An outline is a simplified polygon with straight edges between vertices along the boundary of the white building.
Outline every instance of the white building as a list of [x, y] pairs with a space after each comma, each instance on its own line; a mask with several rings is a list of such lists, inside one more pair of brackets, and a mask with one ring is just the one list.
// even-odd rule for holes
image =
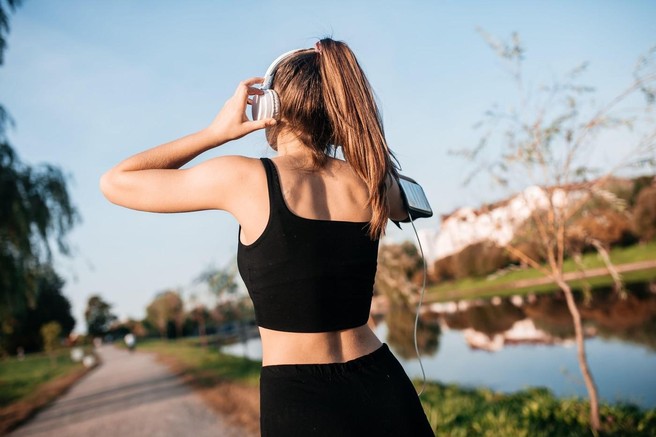
[[[535, 209], [548, 207], [548, 199], [544, 190], [536, 186], [530, 186], [520, 193], [490, 209], [477, 210], [467, 207], [460, 208], [444, 219], [439, 232], [421, 231], [419, 237], [426, 256], [427, 262], [431, 265], [437, 260], [459, 252], [467, 246], [487, 240], [503, 246], [510, 242], [519, 226], [528, 218]], [[563, 207], [567, 205], [567, 193], [561, 189], [554, 191], [553, 198], [554, 206]]]

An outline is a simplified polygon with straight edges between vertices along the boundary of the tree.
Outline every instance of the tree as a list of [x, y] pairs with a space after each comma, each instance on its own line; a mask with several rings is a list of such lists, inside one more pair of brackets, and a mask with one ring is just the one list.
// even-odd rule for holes
[[19, 347], [28, 352], [42, 351], [43, 345], [42, 338], [40, 334], [40, 327], [51, 321], [57, 321], [61, 327], [63, 336], [68, 336], [73, 329], [76, 323], [72, 315], [70, 301], [61, 293], [65, 282], [48, 266], [43, 266], [38, 275], [36, 303], [33, 308], [28, 308], [23, 311], [13, 311], [5, 322], [9, 329], [0, 334], [0, 349], [13, 353]]
[[6, 35], [9, 31], [9, 14], [8, 9], [13, 12], [22, 2], [22, 0], [8, 0], [4, 1], [0, 0], [0, 65], [4, 64], [4, 51], [7, 45], [6, 42]]
[[147, 308], [147, 321], [156, 326], [162, 339], [167, 338], [167, 331], [169, 323], [173, 323], [176, 328], [176, 333], [179, 338], [182, 334], [182, 327], [184, 320], [184, 311], [182, 299], [177, 291], [167, 290], [156, 295], [154, 299]]
[[[481, 173], [486, 173], [495, 181], [506, 187], [512, 187], [514, 181], [529, 182], [539, 187], [544, 196], [536, 199], [525, 199], [534, 206], [528, 220], [534, 242], [539, 245], [539, 253], [547, 261], [545, 265], [512, 241], [505, 246], [509, 253], [524, 263], [538, 269], [562, 290], [574, 323], [579, 364], [590, 399], [590, 421], [594, 432], [600, 428], [597, 389], [587, 362], [580, 312], [573, 297], [571, 285], [563, 278], [563, 264], [566, 255], [579, 260], [577, 251], [581, 245], [568, 245], [568, 230], [591, 202], [621, 211], [625, 204], [603, 186], [623, 166], [656, 164], [656, 130], [649, 114], [656, 101], [654, 62], [656, 47], [640, 58], [634, 71], [634, 81], [606, 104], [597, 105], [592, 98], [594, 89], [581, 83], [580, 79], [588, 64], [583, 64], [570, 72], [563, 80], [535, 89], [527, 89], [522, 70], [525, 50], [517, 34], [513, 34], [510, 42], [499, 41], [481, 31], [488, 43], [510, 71], [517, 90], [517, 102], [507, 110], [495, 105], [485, 113], [484, 120], [476, 126], [487, 128], [476, 148], [457, 151], [459, 155], [478, 163], [468, 180]], [[632, 129], [642, 134], [630, 144], [625, 144], [623, 150], [628, 151], [611, 170], [601, 172], [590, 165], [595, 142], [602, 133], [622, 128]], [[604, 244], [589, 234], [584, 236], [585, 244], [596, 247], [616, 282], [618, 289], [622, 289], [621, 279], [612, 265]], [[643, 107], [636, 112], [635, 107], [640, 94], [644, 96]], [[621, 107], [629, 101], [634, 108]], [[493, 146], [498, 146], [498, 150], [490, 151]]]
[[107, 333], [111, 325], [117, 318], [111, 311], [112, 305], [104, 301], [100, 295], [93, 295], [89, 298], [85, 312], [85, 319], [87, 323], [87, 331], [90, 336], [101, 337]]
[[[43, 267], [51, 264], [52, 246], [55, 244], [61, 254], [70, 254], [66, 238], [68, 233], [79, 220], [79, 216], [69, 196], [66, 178], [61, 169], [52, 165], [29, 166], [22, 162], [10, 144], [7, 135], [7, 127], [12, 125], [13, 121], [4, 107], [0, 104], [0, 318], [7, 320], [13, 314], [34, 306], [37, 295], [37, 286]], [[6, 45], [5, 36], [8, 31], [8, 11], [16, 8], [21, 2], [17, 0], [0, 1], [0, 66], [4, 60], [3, 56]], [[3, 323], [2, 330], [12, 329]]]
[[43, 341], [44, 349], [46, 353], [50, 356], [51, 362], [54, 366], [55, 362], [55, 358], [54, 353], [59, 346], [60, 337], [61, 333], [61, 327], [59, 323], [55, 321], [53, 321], [45, 324], [41, 327], [40, 331]]
[[207, 269], [196, 278], [196, 282], [204, 283], [208, 286], [211, 293], [215, 295], [220, 302], [224, 299], [232, 296], [238, 292], [239, 286], [237, 279], [238, 274], [236, 262], [231, 261], [227, 266]]
[[193, 293], [190, 297], [190, 301], [192, 308], [189, 314], [190, 318], [197, 324], [198, 330], [198, 334], [200, 338], [201, 345], [206, 348], [207, 344], [206, 325], [208, 319], [210, 318], [210, 313], [206, 306], [198, 301], [198, 296]]
[[128, 319], [123, 321], [116, 321], [112, 323], [109, 329], [108, 333], [112, 338], [116, 339], [120, 339], [129, 333], [131, 333], [136, 337], [146, 337], [146, 330], [142, 322], [137, 320], [132, 319]]
[[216, 296], [217, 302], [213, 312], [215, 319], [220, 324], [224, 324], [236, 322], [240, 341], [245, 344], [248, 339], [249, 334], [247, 325], [254, 317], [254, 310], [251, 299], [240, 291], [239, 278], [236, 260], [232, 259], [225, 267], [210, 267], [197, 278], [195, 282], [200, 282], [206, 284], [213, 295]]

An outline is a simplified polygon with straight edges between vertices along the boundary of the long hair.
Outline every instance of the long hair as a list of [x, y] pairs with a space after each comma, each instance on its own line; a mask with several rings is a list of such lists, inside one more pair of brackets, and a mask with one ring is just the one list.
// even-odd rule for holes
[[385, 138], [382, 120], [370, 85], [354, 54], [345, 43], [324, 37], [317, 46], [320, 50], [309, 50], [300, 52], [283, 61], [277, 68], [273, 87], [280, 96], [280, 122], [269, 129], [267, 137], [275, 149], [278, 133], [283, 129], [289, 129], [311, 150], [315, 166], [322, 167], [326, 161], [328, 151], [341, 147], [345, 159], [368, 188], [368, 205], [373, 209], [368, 231], [372, 239], [380, 238], [384, 233], [389, 215], [389, 206], [387, 201], [388, 177], [397, 175], [397, 165]]

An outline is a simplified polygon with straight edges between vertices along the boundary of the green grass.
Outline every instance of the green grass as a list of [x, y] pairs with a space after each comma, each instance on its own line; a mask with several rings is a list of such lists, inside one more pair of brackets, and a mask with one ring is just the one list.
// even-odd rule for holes
[[214, 347], [203, 348], [198, 345], [198, 339], [183, 339], [170, 341], [150, 340], [138, 343], [137, 349], [154, 352], [165, 358], [172, 358], [184, 367], [184, 372], [192, 376], [195, 382], [203, 386], [212, 386], [217, 382], [223, 380], [237, 381], [250, 385], [257, 385], [259, 380], [260, 362], [221, 353]]
[[52, 365], [50, 357], [44, 354], [27, 354], [24, 360], [20, 361], [14, 357], [0, 361], [0, 407], [13, 403], [28, 396], [44, 383], [73, 372], [83, 367], [80, 363], [74, 363], [70, 358], [70, 349], [62, 349], [56, 352], [55, 365]]
[[[446, 282], [427, 288], [426, 301], [431, 302], [455, 299], [510, 295], [515, 294], [537, 293], [554, 291], [555, 285], [548, 284], [518, 288], [503, 288], [507, 284], [520, 280], [541, 278], [545, 275], [541, 272], [533, 268], [513, 271], [493, 279], [481, 278], [466, 278], [461, 280]], [[622, 248], [614, 248], [610, 254], [611, 260], [615, 265], [619, 265], [648, 260], [656, 260], [656, 241], [648, 243]], [[656, 279], [656, 269], [653, 268], [621, 274], [626, 283], [646, 281]], [[592, 269], [604, 266], [603, 260], [595, 253], [587, 253], [582, 258], [583, 266], [587, 269]], [[593, 287], [609, 286], [613, 284], [612, 278], [606, 275], [592, 278], [587, 281]], [[566, 260], [564, 264], [564, 272], [576, 271], [577, 267], [572, 260]], [[571, 285], [576, 289], [583, 288], [583, 281], [572, 281]]]
[[[430, 383], [421, 398], [427, 416], [438, 436], [511, 436], [515, 437], [530, 436], [592, 436], [589, 425], [589, 406], [587, 402], [576, 399], [557, 399], [545, 388], [530, 388], [510, 394], [503, 394], [484, 389], [468, 389], [453, 385]], [[642, 410], [632, 405], [624, 404], [611, 405], [601, 404], [600, 415], [603, 430], [601, 435], [610, 435], [653, 436], [656, 431], [656, 409]]]

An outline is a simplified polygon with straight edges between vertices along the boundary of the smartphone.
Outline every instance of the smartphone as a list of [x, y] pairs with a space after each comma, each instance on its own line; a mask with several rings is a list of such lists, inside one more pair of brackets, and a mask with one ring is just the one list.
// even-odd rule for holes
[[403, 175], [399, 175], [398, 182], [404, 203], [410, 217], [400, 221], [406, 223], [418, 218], [425, 218], [432, 217], [433, 212], [422, 187], [413, 179]]

